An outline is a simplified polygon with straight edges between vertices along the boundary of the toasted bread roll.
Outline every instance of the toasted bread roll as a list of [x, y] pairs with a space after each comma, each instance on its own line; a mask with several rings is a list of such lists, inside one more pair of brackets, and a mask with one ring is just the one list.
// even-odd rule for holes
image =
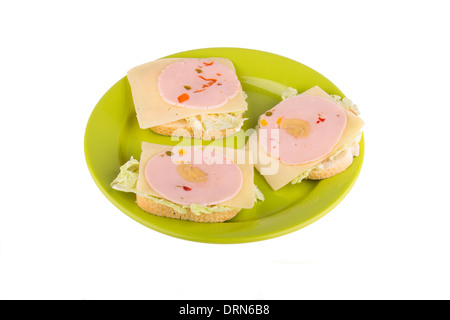
[[223, 222], [233, 218], [241, 209], [236, 209], [232, 211], [224, 212], [216, 212], [208, 214], [203, 214], [197, 215], [193, 213], [188, 209], [186, 213], [182, 214], [169, 207], [162, 204], [159, 204], [149, 199], [137, 195], [136, 197], [138, 206], [144, 210], [152, 214], [159, 216], [197, 222]]

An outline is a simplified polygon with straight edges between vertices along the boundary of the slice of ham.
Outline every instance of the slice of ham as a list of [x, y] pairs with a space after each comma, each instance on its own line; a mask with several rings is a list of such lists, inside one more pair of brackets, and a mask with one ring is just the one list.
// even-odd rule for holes
[[[323, 97], [308, 95], [298, 95], [284, 100], [260, 117], [259, 122], [259, 130], [260, 144], [267, 153], [287, 165], [296, 165], [303, 164], [320, 159], [328, 154], [338, 142], [344, 131], [347, 120], [344, 110], [335, 103]], [[301, 126], [305, 123], [308, 128], [305, 132]], [[296, 131], [297, 127], [301, 127]]]
[[240, 89], [240, 83], [234, 71], [230, 68], [218, 62], [207, 59], [186, 59], [171, 64], [162, 70], [158, 78], [158, 86], [159, 92], [163, 100], [171, 105], [188, 108], [199, 109], [213, 109], [225, 105], [228, 100], [236, 96]]
[[[241, 189], [243, 184], [243, 175], [239, 166], [226, 159], [222, 153], [207, 148], [195, 147], [183, 147], [167, 153], [161, 153], [154, 156], [149, 160], [145, 168], [145, 177], [148, 184], [160, 195], [164, 198], [177, 204], [184, 205], [198, 204], [199, 205], [216, 205], [231, 199], [235, 197]], [[181, 175], [178, 166], [189, 164], [196, 169], [194, 173], [203, 172], [204, 178], [199, 182], [190, 181]]]

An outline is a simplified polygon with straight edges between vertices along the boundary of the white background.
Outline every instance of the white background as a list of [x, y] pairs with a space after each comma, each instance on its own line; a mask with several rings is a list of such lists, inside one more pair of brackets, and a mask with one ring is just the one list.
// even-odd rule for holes
[[[450, 277], [449, 156], [448, 148], [450, 105], [449, 101], [450, 73], [448, 34], [450, 26], [446, 1], [196, 1], [2, 1], [0, 7], [0, 72], [1, 112], [0, 116], [1, 162], [0, 189], [0, 298], [5, 299], [450, 299]], [[249, 244], [223, 245], [196, 243], [169, 237], [142, 226], [121, 212], [104, 197], [92, 180], [85, 162], [83, 146], [84, 130], [91, 112], [102, 95], [132, 67], [176, 52], [205, 47], [242, 47], [272, 52], [301, 62], [326, 76], [360, 107], [365, 123], [366, 154], [360, 177], [348, 196], [329, 214], [306, 228], [278, 238]]]

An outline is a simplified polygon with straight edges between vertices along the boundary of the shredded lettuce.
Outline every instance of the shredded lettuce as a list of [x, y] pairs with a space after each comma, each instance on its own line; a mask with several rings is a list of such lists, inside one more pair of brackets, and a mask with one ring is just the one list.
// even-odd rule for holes
[[136, 187], [139, 174], [139, 161], [131, 157], [130, 160], [120, 167], [120, 172], [113, 182], [111, 183], [111, 187], [114, 189], [125, 192], [132, 192], [136, 193]]
[[[158, 203], [169, 207], [181, 214], [185, 214], [188, 208], [193, 214], [199, 215], [203, 213], [208, 214], [215, 212], [225, 212], [235, 210], [236, 208], [221, 205], [207, 206], [192, 204], [188, 206], [185, 206], [177, 204], [165, 199], [145, 194], [138, 192], [136, 187], [139, 174], [139, 162], [131, 156], [130, 160], [120, 167], [120, 171], [118, 175], [111, 184], [111, 187], [116, 190], [124, 192], [131, 192]], [[264, 201], [264, 196], [255, 185], [255, 198], [258, 200]]]
[[239, 130], [242, 126], [244, 122], [248, 118], [242, 118], [243, 112], [234, 112], [232, 113], [225, 113], [215, 114], [199, 115], [186, 118], [186, 120], [191, 128], [195, 130], [203, 132], [207, 132], [211, 130], [217, 130], [234, 129]]
[[347, 143], [345, 144], [339, 149], [331, 155], [328, 159], [329, 160], [334, 160], [340, 153], [349, 148], [356, 142], [357, 144], [361, 140], [362, 134], [360, 131], [356, 136]]
[[197, 215], [199, 215], [203, 213], [208, 214], [210, 214], [214, 212], [225, 212], [233, 210], [235, 210], [235, 208], [224, 206], [219, 205], [211, 206], [205, 206], [194, 204], [190, 204], [192, 205], [188, 206], [191, 212]]
[[295, 88], [289, 87], [282, 93], [282, 95], [281, 96], [283, 100], [284, 100], [290, 97], [294, 96], [298, 94], [298, 92]]
[[321, 164], [318, 165], [304, 172], [297, 177], [291, 181], [291, 184], [297, 184], [301, 182], [309, 175], [311, 171], [316, 170], [320, 170], [324, 168], [325, 167]]
[[192, 130], [197, 131], [203, 132], [204, 130], [203, 125], [200, 119], [199, 120], [199, 116], [193, 116], [185, 118], [185, 119]]
[[202, 121], [205, 131], [212, 130], [234, 129], [240, 129], [247, 118], [242, 118], [243, 111], [239, 113], [228, 113], [209, 115], [202, 116]]
[[[237, 131], [241, 128], [245, 120], [249, 118], [243, 118], [244, 111], [240, 111], [238, 112], [223, 113], [200, 115], [188, 117], [187, 116], [186, 120], [188, 124], [193, 130], [207, 133], [212, 130], [218, 130], [233, 129]], [[249, 97], [244, 91], [242, 93], [245, 100]]]
[[260, 191], [256, 185], [254, 185], [255, 197], [255, 202], [262, 201], [266, 200], [265, 199], [264, 194]]
[[360, 115], [360, 112], [356, 104], [353, 103], [352, 100], [351, 100], [347, 98], [343, 98], [338, 95], [330, 95], [331, 99], [332, 98], [341, 105], [348, 110], [352, 111], [353, 112], [357, 115]]

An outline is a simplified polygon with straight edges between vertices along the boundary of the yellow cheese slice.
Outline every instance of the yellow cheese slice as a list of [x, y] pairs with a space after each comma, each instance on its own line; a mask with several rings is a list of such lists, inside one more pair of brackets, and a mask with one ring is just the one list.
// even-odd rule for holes
[[251, 151], [256, 162], [255, 167], [264, 177], [270, 186], [275, 190], [277, 190], [284, 186], [303, 173], [316, 166], [356, 137], [361, 130], [364, 124], [363, 120], [361, 119], [353, 113], [344, 108], [319, 87], [316, 86], [300, 94], [302, 95], [313, 95], [326, 98], [343, 108], [347, 117], [347, 123], [341, 138], [331, 152], [322, 158], [306, 164], [294, 165], [287, 165], [282, 163], [278, 160], [268, 155], [263, 148], [258, 146], [256, 133], [249, 138], [248, 146]]
[[[243, 184], [241, 189], [235, 197], [220, 204], [221, 205], [236, 208], [253, 208], [255, 201], [255, 195], [253, 178], [254, 174], [252, 155], [247, 151], [243, 149], [238, 150], [236, 149], [217, 147], [218, 146], [210, 147], [208, 148], [213, 148], [225, 154], [227, 159], [231, 160], [238, 165], [242, 172], [243, 176]], [[160, 153], [168, 151], [177, 152], [182, 147], [162, 145], [143, 142], [141, 145], [142, 151], [140, 159], [139, 175], [137, 183], [137, 191], [144, 194], [161, 198], [164, 198], [150, 187], [145, 178], [145, 168], [149, 160], [154, 156]], [[191, 147], [183, 147], [187, 149]]]
[[[130, 84], [139, 126], [143, 129], [165, 124], [189, 117], [199, 115], [236, 112], [247, 110], [247, 103], [241, 87], [237, 95], [232, 98], [224, 105], [220, 107], [212, 109], [193, 109], [171, 105], [164, 101], [160, 95], [158, 88], [158, 77], [162, 70], [172, 63], [178, 62], [184, 60], [183, 58], [167, 58], [150, 62], [136, 67], [127, 72], [127, 77]], [[218, 62], [223, 64], [235, 71], [235, 68], [231, 60], [224, 58], [208, 58], [212, 61]]]

